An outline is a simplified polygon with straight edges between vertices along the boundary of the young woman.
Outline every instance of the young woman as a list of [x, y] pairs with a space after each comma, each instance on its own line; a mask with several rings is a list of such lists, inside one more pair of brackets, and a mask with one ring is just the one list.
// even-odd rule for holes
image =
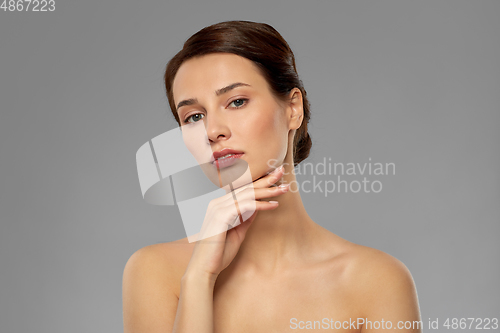
[[[317, 224], [307, 215], [297, 187], [287, 185], [296, 183], [293, 168], [308, 156], [311, 143], [307, 128], [310, 112], [306, 92], [296, 70], [294, 56], [288, 44], [271, 25], [245, 21], [227, 21], [204, 28], [188, 39], [181, 50], [168, 63], [165, 75], [166, 90], [171, 110], [180, 127], [203, 122], [212, 151], [220, 156], [229, 151], [248, 164], [254, 182], [236, 189], [241, 214], [253, 205], [255, 212], [246, 221], [222, 233], [191, 243], [186, 239], [144, 247], [132, 255], [125, 266], [123, 281], [123, 305], [125, 333], [250, 332], [291, 332], [299, 330], [322, 331], [329, 329], [346, 332], [421, 332], [420, 316], [416, 290], [410, 272], [400, 261], [381, 251], [349, 242]], [[231, 224], [234, 218], [227, 207], [234, 204], [229, 194], [212, 201], [208, 207], [204, 224]]]

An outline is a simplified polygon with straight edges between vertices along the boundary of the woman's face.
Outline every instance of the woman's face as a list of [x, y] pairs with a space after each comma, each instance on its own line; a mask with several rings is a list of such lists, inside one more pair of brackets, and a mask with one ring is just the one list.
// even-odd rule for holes
[[[228, 148], [244, 153], [239, 158], [248, 164], [253, 182], [284, 162], [289, 147], [291, 125], [290, 116], [293, 111], [287, 104], [277, 100], [271, 92], [267, 82], [252, 61], [238, 55], [226, 53], [215, 53], [189, 59], [183, 63], [176, 74], [173, 84], [173, 94], [184, 137], [187, 147], [200, 164], [208, 165], [209, 159], [213, 157], [212, 153]], [[190, 139], [186, 139], [186, 133], [192, 133]], [[220, 170], [230, 170], [232, 166]], [[205, 137], [199, 136], [202, 131]], [[197, 128], [198, 134], [193, 134]]]

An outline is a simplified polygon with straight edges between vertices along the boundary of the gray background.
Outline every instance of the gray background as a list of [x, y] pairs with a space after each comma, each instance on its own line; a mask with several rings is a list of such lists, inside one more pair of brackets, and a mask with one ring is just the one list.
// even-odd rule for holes
[[[308, 211], [315, 221], [350, 241], [384, 250], [404, 262], [412, 272], [417, 286], [422, 317], [443, 320], [449, 317], [500, 317], [500, 241], [500, 153], [500, 65], [500, 1], [221, 1], [170, 3], [163, 1], [56, 1], [56, 12], [0, 12], [0, 147], [1, 151], [0, 332], [122, 332], [121, 282], [124, 265], [132, 253], [144, 246], [186, 237], [177, 207], [148, 206], [141, 196], [135, 162], [135, 153], [144, 142], [176, 126], [167, 104], [162, 79], [164, 67], [189, 36], [205, 26], [224, 20], [240, 19], [271, 23], [291, 45], [312, 106], [311, 135], [314, 143], [309, 162], [321, 162], [325, 156], [336, 162], [395, 162], [397, 175], [373, 177], [383, 182], [382, 193], [301, 194]], [[298, 180], [312, 179], [301, 175]]]

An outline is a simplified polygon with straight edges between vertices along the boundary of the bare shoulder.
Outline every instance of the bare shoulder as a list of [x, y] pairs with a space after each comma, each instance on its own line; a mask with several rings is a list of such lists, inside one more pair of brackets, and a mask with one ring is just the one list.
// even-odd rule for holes
[[351, 260], [350, 270], [353, 275], [352, 277], [364, 282], [380, 280], [381, 279], [395, 278], [398, 280], [411, 278], [410, 272], [406, 266], [400, 260], [389, 254], [377, 249], [357, 244], [352, 243], [347, 254]]
[[374, 248], [357, 244], [349, 241], [322, 227], [322, 243], [327, 245], [322, 246], [331, 258], [341, 261], [346, 273], [356, 274], [357, 277], [361, 275], [365, 276], [369, 275], [371, 276], [375, 273], [380, 274], [387, 273], [389, 271], [395, 274], [400, 274], [409, 273], [405, 265], [398, 259], [384, 252]]
[[323, 260], [331, 272], [336, 272], [336, 283], [341, 282], [345, 287], [350, 289], [354, 288], [359, 289], [365, 297], [368, 291], [375, 292], [379, 291], [381, 286], [388, 288], [413, 288], [413, 279], [409, 270], [400, 260], [389, 254], [374, 248], [357, 244], [349, 241], [341, 237], [322, 227], [319, 227], [320, 232], [315, 235], [317, 246], [320, 250], [321, 255], [316, 257], [327, 259]]
[[179, 298], [180, 286], [180, 281], [192, 253], [192, 244], [188, 243], [186, 238], [172, 242], [155, 244], [143, 247], [132, 254], [126, 263], [123, 274], [122, 291], [124, 332], [128, 333], [137, 332], [168, 332], [172, 330]]
[[405, 264], [393, 256], [380, 250], [348, 242], [350, 244], [346, 246], [345, 257], [347, 262], [345, 273], [346, 280], [356, 299], [360, 309], [365, 316], [370, 316], [382, 310], [387, 317], [397, 307], [401, 317], [415, 318], [419, 318], [419, 309], [415, 283], [409, 270]]
[[167, 280], [173, 282], [180, 279], [183, 275], [193, 251], [194, 243], [189, 243], [186, 238], [174, 241], [149, 245], [139, 249], [131, 255], [126, 264], [124, 273], [133, 274], [138, 274], [148, 276], [159, 275], [165, 281]]
[[168, 261], [178, 262], [182, 262], [185, 257], [191, 255], [195, 243], [189, 243], [187, 238], [183, 238], [170, 242], [152, 244], [139, 249], [129, 259], [135, 260], [139, 258], [144, 259], [158, 259], [162, 260], [168, 259]]

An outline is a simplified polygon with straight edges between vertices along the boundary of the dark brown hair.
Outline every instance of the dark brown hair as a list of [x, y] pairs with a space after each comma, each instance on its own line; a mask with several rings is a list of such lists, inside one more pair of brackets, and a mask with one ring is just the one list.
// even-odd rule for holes
[[164, 77], [167, 97], [173, 114], [176, 120], [180, 124], [174, 101], [172, 87], [175, 76], [182, 63], [191, 58], [212, 53], [232, 53], [247, 58], [255, 63], [268, 83], [275, 96], [282, 101], [286, 101], [291, 90], [296, 87], [301, 90], [303, 101], [303, 120], [301, 126], [297, 129], [294, 139], [294, 167], [308, 157], [312, 142], [307, 127], [310, 117], [310, 105], [302, 82], [299, 78], [296, 68], [294, 54], [286, 41], [273, 27], [267, 24], [248, 21], [225, 21], [204, 28], [193, 35], [184, 43], [183, 48], [167, 64]]

